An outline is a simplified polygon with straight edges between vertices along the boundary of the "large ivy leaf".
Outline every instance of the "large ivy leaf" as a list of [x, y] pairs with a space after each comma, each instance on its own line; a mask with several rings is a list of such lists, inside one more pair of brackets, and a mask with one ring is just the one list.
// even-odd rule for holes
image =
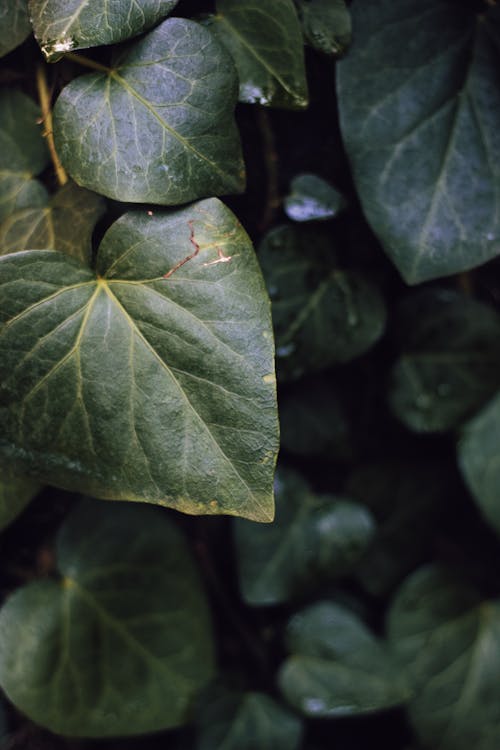
[[302, 721], [295, 715], [266, 694], [257, 692], [239, 693], [220, 688], [215, 690], [211, 689], [207, 691], [197, 722], [198, 726], [196, 750], [296, 750], [300, 747], [303, 730]]
[[419, 432], [445, 431], [457, 426], [470, 416], [488, 400], [500, 386], [500, 351], [498, 345], [500, 337], [500, 316], [494, 309], [468, 297], [449, 290], [432, 288], [420, 291], [406, 299], [397, 312], [400, 343], [403, 352], [392, 369], [389, 390], [389, 400], [394, 412], [409, 428]]
[[500, 135], [497, 119], [500, 103], [500, 54], [496, 36], [500, 22], [498, 7], [479, 17], [453, 0], [382, 0], [376, 3], [365, 0], [352, 5], [355, 42], [338, 67], [338, 90], [343, 137], [366, 217], [407, 282], [411, 283], [451, 274], [480, 265], [500, 253]]
[[14, 212], [0, 224], [0, 255], [27, 249], [57, 249], [84, 262], [90, 262], [92, 250], [92, 233], [96, 223], [105, 211], [104, 199], [94, 193], [78, 187], [73, 182], [67, 182], [47, 203], [44, 207], [29, 208]]
[[341, 498], [313, 495], [308, 486], [295, 472], [282, 470], [277, 473], [275, 482], [276, 518], [272, 525], [261, 526], [237, 518], [234, 523], [235, 546], [237, 554], [240, 588], [245, 601], [253, 605], [267, 605], [286, 602], [306, 587], [310, 588], [325, 580], [334, 580], [351, 571], [362, 555], [374, 532], [374, 522], [369, 512], [357, 504]]
[[35, 581], [13, 593], [0, 612], [0, 683], [10, 700], [34, 721], [59, 734], [91, 737], [141, 734], [184, 724], [191, 701], [213, 674], [213, 649], [209, 614], [199, 579], [184, 540], [164, 512], [143, 506], [123, 505], [114, 506], [87, 500], [74, 511], [59, 533], [56, 551], [60, 578]]
[[23, 42], [31, 32], [31, 27], [28, 12], [27, 0], [2, 0], [0, 7], [0, 57], [5, 55]]
[[350, 44], [352, 31], [351, 17], [344, 0], [296, 0], [305, 38], [313, 48], [323, 53], [336, 56], [342, 54]]
[[145, 501], [168, 505], [189, 513], [229, 513], [267, 522], [273, 515], [272, 482], [278, 442], [272, 334], [268, 298], [250, 241], [232, 213], [215, 198], [172, 213], [131, 212], [123, 216], [107, 232], [98, 251], [97, 275], [71, 258], [52, 251], [26, 251], [0, 257], [0, 351], [1, 415], [0, 457], [56, 485], [105, 498]]
[[279, 683], [282, 691], [289, 703], [305, 715], [314, 718], [338, 717], [363, 714], [392, 707], [405, 702], [408, 697], [408, 691], [386, 645], [373, 635], [357, 617], [344, 607], [327, 601], [315, 604], [292, 617], [287, 630], [287, 643], [292, 655], [284, 663], [279, 674]]
[[498, 677], [500, 669], [500, 608], [498, 603], [481, 602], [477, 594], [449, 573], [441, 569], [429, 567], [419, 570], [405, 582], [393, 602], [388, 621], [390, 642], [401, 666], [405, 671], [414, 694], [408, 708], [411, 721], [425, 746], [445, 750], [497, 750], [500, 730], [500, 687]]
[[498, 394], [479, 414], [466, 425], [459, 443], [459, 463], [466, 481], [475, 499], [484, 515], [491, 525], [500, 533], [500, 499], [499, 495], [500, 477], [500, 394]]
[[0, 221], [17, 209], [35, 206], [43, 206], [47, 198], [46, 189], [37, 181], [32, 178], [41, 172], [48, 162], [49, 156], [39, 125], [40, 111], [34, 101], [20, 91], [3, 88], [0, 92]]
[[66, 169], [78, 184], [121, 201], [156, 203], [166, 205], [179, 204], [201, 197], [241, 191], [244, 186], [244, 171], [238, 133], [233, 117], [237, 94], [237, 77], [230, 56], [206, 28], [191, 21], [176, 18], [167, 20], [132, 46], [109, 72], [88, 74], [77, 78], [64, 88], [54, 107], [54, 135], [57, 150]]
[[133, 0], [50, 0], [29, 0], [30, 13], [35, 35], [46, 58], [50, 61], [58, 59], [62, 53], [72, 50], [115, 43], [137, 35], [144, 31], [169, 14], [177, 4], [177, 0], [141, 0], [140, 4]]
[[210, 28], [232, 55], [238, 70], [240, 85], [239, 101], [274, 107], [293, 109], [307, 107], [308, 96], [301, 29], [295, 8], [292, 0], [266, 0], [265, 4], [257, 0], [217, 0], [217, 14], [210, 19]]
[[3, 472], [0, 481], [0, 531], [7, 526], [19, 515], [34, 497], [40, 489], [40, 485], [35, 481], [29, 478], [23, 477], [13, 477]]
[[272, 303], [273, 319], [276, 338], [278, 374], [284, 379], [296, 379], [307, 372], [319, 371], [334, 364], [346, 362], [368, 350], [382, 334], [386, 319], [385, 303], [377, 287], [359, 272], [337, 268], [330, 236], [314, 228], [287, 226], [280, 226], [268, 233], [259, 247], [259, 257]]

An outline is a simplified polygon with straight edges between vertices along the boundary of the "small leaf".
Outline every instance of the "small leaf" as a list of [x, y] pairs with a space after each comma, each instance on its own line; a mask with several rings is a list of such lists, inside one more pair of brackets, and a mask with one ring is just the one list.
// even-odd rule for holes
[[31, 32], [31, 27], [28, 13], [27, 0], [2, 0], [0, 7], [0, 58], [18, 46], [28, 37]]
[[474, 6], [447, 0], [382, 0], [376, 3], [360, 2], [352, 4], [354, 41], [347, 56], [338, 65], [338, 94], [343, 138], [365, 214], [382, 245], [408, 283], [416, 283], [473, 268], [500, 254], [500, 143], [497, 116], [500, 106], [498, 30], [500, 26], [499, 8], [491, 9], [482, 15], [474, 15]]
[[265, 4], [257, 0], [239, 0], [238, 4], [232, 0], [217, 0], [217, 14], [210, 19], [210, 28], [232, 55], [238, 70], [240, 85], [239, 101], [289, 109], [305, 108], [308, 103], [308, 95], [305, 71], [302, 35], [293, 0], [266, 0]]
[[0, 481], [0, 530], [2, 530], [10, 524], [26, 507], [40, 490], [40, 485], [32, 479], [21, 477], [13, 477], [3, 472]]
[[27, 249], [57, 249], [85, 263], [89, 263], [92, 251], [92, 235], [96, 222], [104, 214], [105, 207], [103, 199], [96, 194], [78, 187], [70, 181], [51, 198], [46, 206], [38, 208], [30, 208], [14, 212], [0, 225], [0, 255]]
[[71, 258], [54, 251], [25, 251], [0, 257], [0, 422], [0, 455], [6, 464], [40, 477], [55, 485], [104, 498], [145, 501], [171, 506], [188, 513], [228, 513], [268, 522], [273, 516], [272, 484], [278, 441], [272, 331], [267, 295], [251, 243], [233, 214], [215, 198], [174, 212], [133, 212], [123, 215], [106, 233], [98, 253], [97, 274]]
[[285, 198], [284, 209], [288, 217], [293, 220], [299, 222], [323, 220], [334, 218], [345, 206], [345, 202], [341, 194], [326, 181], [313, 174], [301, 174], [293, 179], [291, 185], [291, 193]]
[[329, 718], [358, 715], [382, 710], [402, 704], [408, 699], [408, 691], [385, 644], [374, 636], [358, 618], [347, 609], [331, 602], [324, 601], [313, 605], [292, 617], [288, 626], [287, 635], [288, 648], [293, 654], [284, 662], [279, 674], [279, 685], [287, 701], [304, 715], [313, 718]]
[[250, 604], [258, 606], [282, 603], [292, 599], [294, 595], [325, 580], [334, 580], [349, 573], [361, 557], [373, 534], [374, 526], [370, 513], [356, 503], [330, 496], [314, 496], [305, 482], [295, 472], [282, 470], [277, 473], [275, 484], [276, 518], [273, 524], [264, 526], [237, 519], [234, 523], [234, 531], [237, 556], [240, 587], [244, 600]]
[[306, 41], [316, 50], [325, 54], [339, 56], [345, 52], [351, 41], [351, 17], [344, 0], [298, 0], [298, 8]]
[[500, 669], [500, 607], [498, 603], [482, 602], [477, 594], [447, 571], [436, 567], [430, 567], [418, 570], [403, 584], [392, 605], [388, 620], [390, 641], [395, 654], [410, 683], [414, 696], [408, 706], [410, 720], [425, 747], [438, 747], [444, 750], [497, 750], [500, 727], [500, 690], [498, 676]]
[[291, 712], [264, 693], [252, 692], [242, 694], [220, 689], [208, 692], [198, 720], [196, 750], [297, 750], [301, 745], [303, 730], [302, 721]]
[[500, 500], [498, 490], [500, 482], [500, 392], [476, 417], [466, 424], [459, 445], [459, 464], [465, 479], [482, 513], [495, 530], [500, 534]]
[[0, 92], [0, 221], [14, 211], [22, 208], [43, 206], [48, 198], [44, 186], [32, 178], [42, 171], [48, 162], [49, 157], [45, 142], [42, 137], [39, 123], [40, 111], [34, 101], [20, 91], [3, 88]]
[[191, 21], [176, 18], [167, 20], [129, 48], [117, 65], [106, 72], [79, 76], [63, 89], [54, 107], [54, 135], [57, 150], [66, 169], [79, 185], [121, 201], [154, 203], [169, 205], [184, 203], [200, 197], [241, 191], [244, 187], [244, 171], [238, 134], [233, 115], [237, 94], [237, 77], [230, 56], [207, 29]]
[[141, 0], [140, 4], [132, 0], [122, 0], [118, 2], [110, 0], [29, 0], [30, 13], [35, 35], [45, 56], [48, 61], [56, 61], [64, 53], [72, 50], [111, 44], [133, 37], [141, 33], [169, 14], [177, 4], [177, 0]]
[[168, 728], [185, 724], [191, 700], [213, 675], [213, 650], [209, 613], [196, 571], [184, 540], [164, 511], [135, 505], [109, 505], [87, 500], [72, 513], [58, 534], [57, 557], [61, 580], [46, 579], [33, 582], [13, 593], [0, 612], [0, 683], [10, 700], [32, 720], [58, 734], [85, 737], [127, 736]]
[[280, 226], [266, 235], [259, 249], [259, 257], [272, 303], [273, 320], [277, 346], [277, 364], [279, 376], [285, 379], [296, 379], [305, 373], [322, 370], [334, 364], [346, 362], [367, 351], [384, 332], [386, 313], [384, 301], [378, 289], [359, 272], [337, 268], [330, 237], [315, 228]]

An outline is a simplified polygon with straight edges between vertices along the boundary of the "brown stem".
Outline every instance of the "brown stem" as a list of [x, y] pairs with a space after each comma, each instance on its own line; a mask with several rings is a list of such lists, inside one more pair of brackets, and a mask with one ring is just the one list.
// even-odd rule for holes
[[274, 135], [267, 111], [262, 107], [256, 107], [257, 121], [263, 144], [264, 159], [267, 173], [267, 191], [265, 208], [259, 226], [260, 231], [264, 231], [271, 226], [281, 202], [278, 185], [278, 158], [276, 148]]
[[83, 55], [72, 53], [65, 53], [64, 59], [70, 60], [88, 68], [109, 74], [112, 70], [108, 67]]
[[54, 166], [56, 177], [59, 185], [62, 186], [66, 184], [68, 180], [67, 175], [63, 167], [56, 150], [53, 135], [53, 130], [51, 104], [51, 94], [48, 88], [46, 74], [46, 67], [43, 63], [37, 67], [36, 76], [38, 93], [42, 115], [42, 121], [44, 125], [43, 136], [47, 139], [47, 143], [52, 161]]
[[473, 296], [474, 291], [472, 279], [470, 272], [462, 272], [457, 275], [457, 285], [460, 290], [467, 296]]

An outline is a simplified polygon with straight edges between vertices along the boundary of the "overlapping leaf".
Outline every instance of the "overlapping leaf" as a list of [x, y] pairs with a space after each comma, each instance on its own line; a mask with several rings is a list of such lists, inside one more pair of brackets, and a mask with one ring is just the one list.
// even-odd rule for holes
[[137, 35], [144, 31], [169, 14], [177, 4], [177, 0], [141, 0], [140, 4], [133, 0], [29, 0], [29, 7], [35, 35], [45, 56], [49, 61], [58, 59], [62, 53], [72, 50], [115, 43]]
[[12, 702], [34, 721], [59, 734], [90, 737], [134, 735], [185, 724], [189, 706], [195, 695], [213, 675], [213, 651], [210, 619], [197, 572], [181, 535], [163, 512], [149, 507], [119, 504], [115, 507], [89, 500], [74, 511], [58, 534], [57, 557], [60, 580], [46, 579], [30, 583], [9, 598], [0, 613], [0, 684]]
[[500, 9], [492, 9], [482, 16], [475, 16], [472, 7], [449, 0], [381, 0], [375, 4], [367, 0], [353, 4], [354, 42], [347, 56], [338, 65], [338, 90], [343, 136], [365, 215], [406, 281], [413, 283], [450, 274], [482, 264], [500, 253], [500, 135], [497, 119], [500, 102], [500, 58], [498, 40]]
[[325, 54], [337, 56], [345, 52], [351, 40], [351, 18], [345, 0], [297, 0], [298, 7], [305, 38], [313, 48]]
[[27, 0], [2, 0], [0, 7], [0, 57], [4, 56], [24, 41], [31, 32], [31, 27], [28, 12]]
[[23, 510], [39, 491], [40, 485], [35, 481], [31, 479], [23, 477], [13, 477], [3, 472], [0, 481], [0, 531], [11, 523]]
[[240, 83], [240, 101], [290, 109], [302, 108], [308, 105], [308, 95], [304, 61], [302, 35], [293, 0], [266, 0], [265, 4], [257, 0], [239, 0], [238, 4], [232, 0], [217, 0], [217, 14], [211, 18], [210, 28], [230, 52], [237, 66]]
[[298, 222], [324, 220], [334, 218], [344, 206], [345, 202], [341, 194], [325, 180], [313, 174], [299, 174], [292, 181], [290, 194], [285, 198], [284, 205], [285, 212], [290, 219]]
[[251, 243], [234, 216], [215, 198], [172, 213], [133, 212], [123, 216], [105, 235], [98, 254], [97, 274], [67, 256], [51, 251], [26, 251], [0, 257], [0, 373], [1, 459], [60, 486], [107, 498], [145, 501], [172, 506], [187, 513], [227, 513], [259, 520], [273, 519], [272, 483], [278, 440], [272, 334], [268, 299]]
[[242, 191], [244, 184], [244, 171], [238, 133], [233, 116], [237, 95], [237, 75], [229, 55], [204, 26], [183, 19], [168, 19], [132, 46], [113, 68], [74, 79], [60, 94], [54, 110], [54, 133], [57, 150], [66, 169], [78, 184], [121, 201], [156, 203], [166, 205], [180, 204], [197, 198]]
[[493, 750], [497, 749], [500, 726], [500, 689], [498, 678], [500, 667], [500, 605], [496, 602], [482, 602], [478, 594], [445, 570], [430, 567], [419, 570], [405, 582], [396, 597], [389, 615], [389, 637], [393, 650], [415, 694], [408, 706], [410, 718], [425, 747], [438, 747], [444, 750]]

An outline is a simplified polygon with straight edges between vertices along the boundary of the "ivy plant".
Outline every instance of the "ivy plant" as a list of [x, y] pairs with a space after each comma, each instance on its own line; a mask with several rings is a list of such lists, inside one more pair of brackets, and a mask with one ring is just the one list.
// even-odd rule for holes
[[3, 0], [0, 14], [0, 744], [5, 748], [52, 750], [230, 750], [356, 750], [374, 743], [390, 750], [497, 750], [500, 733], [500, 539], [500, 72], [500, 4], [493, 0]]

